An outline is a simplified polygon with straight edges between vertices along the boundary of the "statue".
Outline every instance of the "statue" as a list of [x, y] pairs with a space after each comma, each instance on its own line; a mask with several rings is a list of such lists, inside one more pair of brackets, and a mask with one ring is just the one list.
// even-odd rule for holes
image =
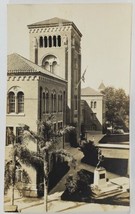
[[104, 156], [102, 154], [100, 149], [98, 149], [98, 162], [96, 166], [97, 169], [102, 168], [102, 163], [104, 160]]

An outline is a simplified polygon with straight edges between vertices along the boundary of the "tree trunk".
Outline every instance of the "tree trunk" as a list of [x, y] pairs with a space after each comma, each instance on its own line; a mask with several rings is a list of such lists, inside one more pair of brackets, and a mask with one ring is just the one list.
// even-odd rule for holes
[[48, 179], [49, 167], [48, 161], [49, 162], [48, 156], [49, 158], [48, 151], [45, 151], [44, 158], [44, 203], [46, 213], [48, 210], [47, 201], [48, 203]]
[[48, 200], [48, 187], [45, 177], [44, 180], [44, 200], [45, 212], [48, 212], [48, 208], [47, 204]]
[[14, 205], [14, 184], [12, 184], [12, 185], [11, 189], [12, 187], [11, 192], [12, 190], [11, 197], [11, 205]]
[[15, 167], [16, 163], [16, 160], [14, 147], [14, 143], [11, 144], [13, 144], [13, 148], [12, 161], [12, 181], [11, 192], [12, 190], [11, 197], [11, 205], [14, 205], [14, 193], [15, 179], [15, 169], [16, 165]]

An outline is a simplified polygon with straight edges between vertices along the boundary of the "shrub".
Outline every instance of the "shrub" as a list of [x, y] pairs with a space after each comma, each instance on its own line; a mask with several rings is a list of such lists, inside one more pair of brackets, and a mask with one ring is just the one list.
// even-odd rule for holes
[[91, 190], [90, 185], [93, 181], [93, 177], [91, 173], [83, 169], [82, 169], [73, 176], [74, 175], [71, 175], [67, 178], [65, 186], [66, 186], [66, 188], [64, 192], [61, 197], [62, 200], [78, 201], [82, 201], [89, 202], [91, 201]]
[[96, 166], [98, 162], [98, 150], [94, 144], [93, 141], [88, 141], [90, 142], [84, 141], [83, 142], [80, 147], [80, 148], [84, 155], [84, 158], [81, 160], [83, 161], [93, 165], [94, 166]]

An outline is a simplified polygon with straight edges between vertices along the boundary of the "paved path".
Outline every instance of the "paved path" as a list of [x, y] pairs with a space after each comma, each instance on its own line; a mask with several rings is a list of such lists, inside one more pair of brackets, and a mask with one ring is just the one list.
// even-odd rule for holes
[[[81, 162], [82, 156], [83, 158], [83, 153], [78, 149], [80, 148], [76, 148], [70, 147], [68, 144], [67, 146], [66, 144], [65, 149], [72, 154], [77, 161], [77, 164], [76, 169], [72, 168], [70, 168], [70, 169], [67, 173], [59, 182], [50, 192], [50, 194], [52, 194], [56, 192], [64, 191], [65, 189], [65, 184], [66, 180], [69, 175], [70, 174], [74, 174], [78, 171], [82, 169], [88, 170], [89, 171], [93, 173], [95, 168], [95, 167]], [[118, 177], [118, 175], [110, 172], [107, 172], [107, 177], [111, 179], [114, 178]]]

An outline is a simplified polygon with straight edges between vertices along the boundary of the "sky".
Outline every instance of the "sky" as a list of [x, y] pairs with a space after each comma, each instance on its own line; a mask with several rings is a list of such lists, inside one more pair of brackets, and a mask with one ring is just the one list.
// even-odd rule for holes
[[85, 83], [82, 82], [82, 88], [89, 86], [97, 90], [102, 80], [105, 86], [113, 86], [116, 88], [123, 88], [129, 94], [130, 81], [131, 45], [131, 36], [132, 8], [131, 4], [124, 3], [106, 4], [84, 4], [52, 4], [34, 5], [30, 4], [20, 5], [8, 5], [7, 12], [7, 49], [8, 55], [15, 52], [29, 59], [29, 34], [28, 30], [27, 25], [55, 17], [66, 19], [74, 22], [82, 34], [81, 46], [82, 60], [82, 66], [81, 70], [83, 74], [83, 72], [88, 65], [88, 67], [85, 76]]
[[[88, 67], [85, 77], [85, 83], [82, 83], [82, 87], [90, 86], [95, 89], [97, 89], [102, 80], [107, 87], [111, 85], [117, 88], [124, 88], [128, 94], [129, 93], [130, 79], [130, 66], [131, 58], [130, 60], [131, 46], [131, 18], [132, 8], [131, 4], [113, 4], [74, 4], [63, 5], [57, 4], [58, 5], [51, 4], [37, 5], [12, 5], [8, 6], [7, 15], [6, 19], [6, 9], [3, 3], [12, 0], [0, 1], [0, 24], [1, 28], [0, 39], [0, 61], [1, 65], [0, 78], [0, 119], [1, 117], [0, 133], [1, 151], [0, 149], [1, 161], [0, 173], [1, 177], [1, 184], [3, 184], [4, 178], [4, 155], [5, 151], [4, 144], [5, 140], [6, 112], [6, 55], [14, 52], [18, 53], [27, 58], [29, 58], [29, 35], [27, 25], [30, 24], [55, 17], [66, 19], [73, 21], [83, 35], [81, 44], [82, 58], [82, 74], [87, 65]], [[135, 86], [134, 88], [135, 77], [134, 72], [135, 68], [135, 64], [132, 60], [132, 76], [131, 80], [132, 84], [131, 96], [130, 127], [131, 132], [130, 135], [130, 141], [135, 142]], [[134, 161], [135, 163], [135, 157], [134, 153], [135, 149], [135, 143], [130, 143], [131, 150], [131, 174], [131, 178], [134, 178], [135, 172]], [[130, 209], [131, 211], [135, 210], [135, 179], [131, 179], [131, 206], [134, 210]], [[135, 39], [135, 23], [134, 21], [133, 39], [132, 37], [133, 47], [132, 59], [135, 57]], [[0, 196], [3, 200], [3, 185], [0, 185]], [[3, 206], [1, 202], [0, 209], [0, 213], [3, 213]], [[135, 4], [134, 6], [134, 20], [135, 18]], [[6, 48], [6, 37], [8, 44]], [[5, 33], [7, 28], [7, 34]]]

